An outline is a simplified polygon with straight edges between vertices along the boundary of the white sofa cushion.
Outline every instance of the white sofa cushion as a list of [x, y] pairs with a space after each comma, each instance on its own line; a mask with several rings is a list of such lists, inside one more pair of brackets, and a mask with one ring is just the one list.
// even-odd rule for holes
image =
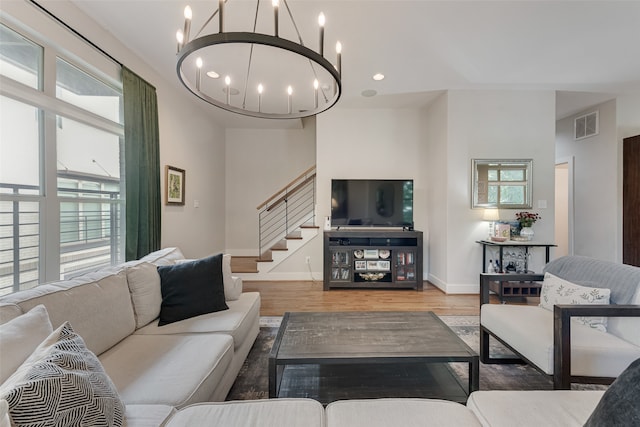
[[237, 401], [214, 403], [203, 403], [194, 405], [181, 409], [170, 418], [165, 427], [201, 426], [216, 427], [229, 427], [233, 426], [252, 427], [324, 427], [325, 423], [323, 406], [318, 402], [310, 399], [274, 399], [270, 400]]
[[[553, 340], [553, 313], [538, 306], [531, 306], [500, 304], [484, 304], [481, 308], [481, 325], [495, 334], [547, 374], [553, 374], [554, 345]], [[612, 334], [593, 329], [572, 320], [571, 325], [571, 361], [572, 375], [585, 376], [616, 377], [633, 361], [640, 357], [640, 348]]]
[[175, 247], [167, 247], [151, 253], [141, 258], [140, 257], [140, 261], [148, 262], [158, 266], [174, 265], [176, 261], [181, 260], [185, 258], [183, 254], [179, 248]]
[[[607, 331], [632, 343], [640, 347], [640, 317], [612, 317], [608, 319]], [[633, 299], [630, 304], [636, 305], [640, 305], [640, 286], [639, 286]]]
[[605, 391], [581, 391], [557, 390], [555, 391], [477, 391], [470, 394], [466, 407], [470, 408], [484, 426], [501, 427], [541, 427], [560, 427], [583, 426], [597, 405]]
[[385, 399], [351, 400], [331, 402], [326, 408], [327, 427], [378, 427], [399, 426], [406, 427], [447, 426], [455, 427], [466, 426], [480, 426], [479, 422], [470, 409], [458, 403], [438, 399], [389, 398]]
[[26, 313], [0, 326], [0, 384], [6, 381], [15, 371], [52, 332], [53, 330], [47, 311], [44, 305], [38, 305]]
[[23, 314], [23, 312], [20, 307], [16, 304], [10, 303], [0, 303], [0, 324], [3, 324]]
[[158, 319], [136, 331], [136, 335], [159, 335], [192, 334], [222, 333], [232, 335], [235, 349], [242, 344], [257, 323], [260, 307], [260, 294], [256, 292], [245, 292], [236, 301], [226, 301], [229, 309], [224, 311], [205, 314], [158, 327]]
[[173, 406], [177, 408], [194, 403], [206, 401], [213, 392], [229, 366], [233, 357], [233, 340], [231, 336], [222, 334], [180, 335], [139, 335], [133, 334], [100, 356], [101, 362], [117, 388], [125, 404], [156, 404]]
[[[549, 273], [545, 273], [540, 296], [540, 306], [552, 312], [555, 305], [568, 304], [581, 304], [585, 305], [596, 304], [609, 304], [611, 290], [608, 289], [582, 286], [575, 284]], [[606, 333], [607, 317], [588, 317], [578, 316], [571, 319], [588, 326]]]
[[126, 272], [128, 284], [131, 295], [136, 323], [136, 328], [140, 328], [148, 324], [159, 317], [162, 298], [160, 279], [156, 266], [147, 262], [141, 262], [127, 267]]
[[83, 339], [89, 349], [98, 355], [110, 348], [135, 331], [135, 319], [125, 271], [121, 270], [115, 274], [102, 271], [87, 274], [74, 279], [41, 285], [28, 290], [7, 295], [2, 297], [5, 302], [18, 304], [25, 312], [40, 304], [46, 305], [53, 328], [57, 328], [66, 321], [70, 322], [74, 329]]
[[165, 405], [126, 405], [125, 412], [126, 427], [157, 427], [162, 425], [170, 416], [176, 412], [175, 408]]
[[115, 387], [105, 372], [97, 357], [87, 349], [81, 337], [74, 332], [67, 321], [47, 337], [30, 356], [0, 388], [0, 397], [7, 400], [12, 424], [17, 427], [38, 425], [65, 426], [72, 422], [78, 425], [122, 426], [124, 421], [124, 405], [120, 399]]

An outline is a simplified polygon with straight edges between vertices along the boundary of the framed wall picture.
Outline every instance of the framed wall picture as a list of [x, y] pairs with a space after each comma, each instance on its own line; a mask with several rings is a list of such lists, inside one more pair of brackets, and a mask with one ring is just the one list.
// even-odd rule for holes
[[166, 168], [165, 187], [166, 191], [166, 205], [185, 205], [185, 170], [167, 165]]

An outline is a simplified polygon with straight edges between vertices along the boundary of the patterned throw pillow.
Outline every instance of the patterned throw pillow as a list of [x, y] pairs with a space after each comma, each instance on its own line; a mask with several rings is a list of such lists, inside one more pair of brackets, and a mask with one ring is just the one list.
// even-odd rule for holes
[[[610, 300], [610, 290], [605, 288], [594, 288], [577, 285], [549, 273], [545, 273], [540, 296], [540, 307], [553, 311], [554, 305], [567, 304], [609, 304]], [[572, 317], [578, 322], [606, 333], [607, 317]]]
[[9, 414], [14, 427], [30, 426], [123, 426], [125, 408], [112, 382], [105, 372], [99, 360], [85, 345], [81, 337], [74, 332], [67, 321], [49, 336], [0, 388], [0, 399], [5, 399], [9, 406]]

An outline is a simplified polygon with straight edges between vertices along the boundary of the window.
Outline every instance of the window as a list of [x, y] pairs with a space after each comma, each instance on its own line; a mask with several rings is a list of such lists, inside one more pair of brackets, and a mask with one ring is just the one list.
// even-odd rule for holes
[[532, 160], [482, 160], [474, 159], [472, 170], [473, 181], [472, 185], [473, 191], [472, 207], [519, 208], [531, 208], [531, 178]]
[[[124, 208], [123, 185], [124, 129], [122, 123], [122, 90], [119, 82], [77, 60], [69, 61], [50, 41], [31, 39], [0, 23], [0, 83], [4, 90], [4, 96], [0, 97], [0, 295], [68, 277], [75, 274], [122, 261], [124, 257]], [[43, 58], [48, 55], [57, 59], [43, 64]], [[48, 81], [55, 82], [55, 87], [46, 87]]]

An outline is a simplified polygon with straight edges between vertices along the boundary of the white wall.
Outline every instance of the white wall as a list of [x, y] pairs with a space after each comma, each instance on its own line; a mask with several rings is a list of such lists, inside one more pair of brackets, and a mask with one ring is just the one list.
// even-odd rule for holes
[[[618, 230], [620, 222], [619, 210], [621, 197], [618, 190], [619, 172], [619, 146], [617, 137], [616, 100], [612, 100], [566, 118], [557, 122], [556, 158], [574, 157], [574, 254], [612, 261], [621, 260], [621, 244]], [[599, 134], [576, 141], [573, 136], [575, 117], [597, 110], [599, 111]]]
[[[449, 293], [478, 292], [478, 275], [482, 269], [481, 246], [474, 242], [486, 236], [486, 224], [481, 220], [483, 211], [479, 209], [471, 209], [471, 159], [478, 158], [517, 159], [533, 159], [533, 211], [541, 214], [542, 219], [535, 224], [536, 241], [553, 241], [554, 225], [554, 163], [555, 93], [551, 91], [467, 91], [455, 90], [448, 93], [447, 106], [447, 133], [445, 167], [438, 172], [446, 176], [446, 198], [438, 202], [446, 206], [430, 206], [431, 210], [446, 209], [446, 224], [439, 224], [447, 230], [438, 232], [445, 237], [435, 247], [434, 225], [431, 231], [431, 256], [435, 256], [433, 251], [445, 251], [445, 269], [440, 265], [432, 267], [432, 276], [445, 283], [436, 283]], [[530, 268], [539, 272], [544, 264], [543, 251], [535, 251]], [[501, 219], [515, 219], [515, 210], [501, 210]], [[431, 115], [443, 116], [442, 105], [427, 112], [427, 121]], [[547, 202], [547, 209], [537, 208], [540, 200]], [[441, 150], [441, 142], [437, 142], [436, 150]]]
[[[69, 25], [156, 87], [159, 109], [160, 157], [162, 172], [161, 183], [164, 203], [164, 167], [168, 164], [186, 170], [186, 205], [181, 207], [163, 206], [162, 215], [162, 246], [180, 246], [186, 256], [194, 258], [224, 249], [225, 212], [220, 201], [224, 199], [224, 134], [221, 127], [212, 122], [205, 110], [200, 108], [185, 91], [178, 90], [177, 86], [161, 79], [154, 69], [143, 62], [130, 50], [69, 2], [62, 1], [45, 2], [45, 7]], [[60, 33], [59, 26], [52, 19], [48, 18], [27, 2], [10, 1], [2, 3], [3, 13], [8, 13], [20, 20], [23, 24], [43, 34], [47, 34], [52, 31]], [[69, 49], [69, 54], [85, 58], [106, 68], [116, 68], [102, 54], [78, 41], [66, 29], [60, 45]], [[200, 200], [200, 208], [193, 208], [193, 199]]]
[[[426, 208], [427, 192], [424, 176], [419, 171], [423, 161], [418, 154], [421, 150], [421, 116], [418, 109], [347, 109], [335, 108], [317, 117], [317, 138], [318, 216], [323, 217], [330, 215], [330, 187], [332, 178], [371, 179], [414, 179], [414, 225], [416, 230], [424, 231], [427, 226], [427, 212]], [[314, 239], [319, 241], [314, 245], [312, 259], [322, 259], [322, 239]]]
[[425, 242], [426, 263], [425, 268], [428, 280], [442, 288], [446, 287], [447, 275], [447, 251], [440, 250], [447, 247], [448, 205], [446, 201], [448, 197], [447, 154], [448, 134], [448, 92], [438, 98], [427, 110], [420, 112], [425, 118], [423, 122], [423, 139], [421, 145], [424, 149], [423, 159], [425, 165], [420, 171], [426, 175], [427, 199], [427, 232], [428, 238]]
[[568, 163], [556, 164], [555, 173], [555, 241], [557, 245], [555, 252], [557, 257], [569, 255], [569, 215], [570, 195], [569, 186], [570, 182], [569, 177], [569, 167]]
[[225, 175], [226, 195], [224, 202], [224, 208], [226, 219], [226, 234], [227, 252], [237, 255], [258, 255], [258, 211], [256, 207], [282, 188], [297, 176], [315, 164], [315, 118], [304, 119], [302, 129], [277, 130], [273, 129], [227, 129], [226, 134], [226, 171]]

